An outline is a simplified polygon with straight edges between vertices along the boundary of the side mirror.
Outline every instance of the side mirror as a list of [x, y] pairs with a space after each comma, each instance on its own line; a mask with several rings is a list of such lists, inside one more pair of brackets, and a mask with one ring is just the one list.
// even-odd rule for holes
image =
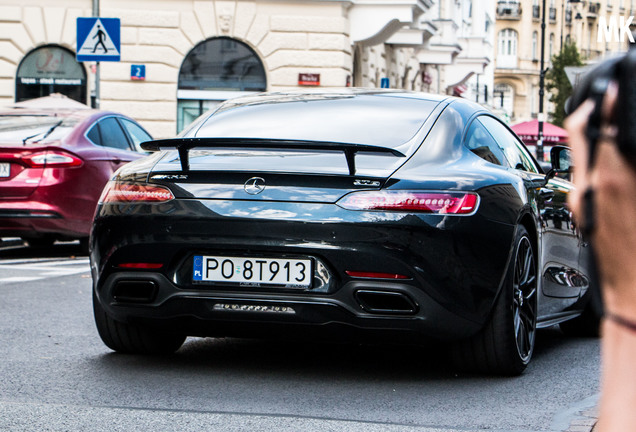
[[569, 147], [561, 146], [554, 146], [551, 150], [550, 154], [551, 158], [551, 168], [546, 175], [545, 181], [547, 182], [558, 174], [570, 174], [574, 166], [572, 162], [571, 154], [571, 150]]
[[571, 173], [573, 166], [571, 155], [571, 150], [569, 147], [561, 146], [554, 146], [551, 150], [550, 154], [551, 156], [551, 162], [552, 170], [554, 170], [558, 173]]

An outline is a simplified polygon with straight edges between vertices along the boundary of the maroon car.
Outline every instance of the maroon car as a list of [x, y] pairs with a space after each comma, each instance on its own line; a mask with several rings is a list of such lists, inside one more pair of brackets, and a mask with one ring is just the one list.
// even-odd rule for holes
[[88, 109], [33, 109], [15, 108], [0, 113], [0, 237], [20, 237], [32, 246], [46, 246], [58, 239], [79, 239], [85, 246], [90, 232], [93, 215], [102, 189], [116, 169], [126, 163], [144, 156], [138, 144], [151, 139], [149, 133], [133, 120], [118, 113]]

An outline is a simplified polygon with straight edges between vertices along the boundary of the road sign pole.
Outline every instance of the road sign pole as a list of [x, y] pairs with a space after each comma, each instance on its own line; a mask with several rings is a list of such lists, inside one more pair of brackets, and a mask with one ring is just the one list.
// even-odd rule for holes
[[[100, 107], [100, 63], [101, 62], [97, 61], [95, 71], [95, 80], [94, 87], [95, 97], [94, 104], [93, 108], [99, 109]], [[99, 0], [93, 0], [93, 17], [100, 17], [100, 11]]]
[[95, 86], [94, 91], [95, 95], [94, 104], [93, 108], [98, 109], [100, 108], [100, 62], [98, 62], [100, 61], [96, 62], [95, 73]]

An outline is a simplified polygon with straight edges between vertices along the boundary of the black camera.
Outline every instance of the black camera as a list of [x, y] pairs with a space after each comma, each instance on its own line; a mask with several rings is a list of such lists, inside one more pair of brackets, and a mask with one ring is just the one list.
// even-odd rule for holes
[[636, 166], [636, 49], [633, 43], [626, 54], [603, 62], [588, 72], [580, 83], [575, 87], [572, 95], [566, 104], [566, 110], [569, 115], [587, 99], [592, 99], [595, 104], [595, 108], [589, 118], [586, 133], [590, 148], [590, 163], [593, 164], [596, 146], [600, 133], [602, 119], [602, 101], [610, 82], [614, 80], [618, 85], [618, 97], [614, 111], [606, 121], [617, 126], [617, 145], [621, 152], [630, 162]]

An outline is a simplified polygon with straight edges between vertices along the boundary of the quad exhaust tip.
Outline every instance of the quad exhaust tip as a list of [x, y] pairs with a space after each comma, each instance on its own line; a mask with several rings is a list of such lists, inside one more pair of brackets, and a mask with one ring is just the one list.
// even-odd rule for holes
[[364, 289], [356, 291], [354, 295], [361, 308], [367, 312], [377, 314], [410, 315], [417, 313], [418, 308], [416, 303], [407, 295], [401, 292]]
[[146, 280], [125, 280], [117, 282], [113, 290], [113, 297], [117, 302], [130, 303], [151, 303], [155, 298], [158, 290], [155, 282]]

